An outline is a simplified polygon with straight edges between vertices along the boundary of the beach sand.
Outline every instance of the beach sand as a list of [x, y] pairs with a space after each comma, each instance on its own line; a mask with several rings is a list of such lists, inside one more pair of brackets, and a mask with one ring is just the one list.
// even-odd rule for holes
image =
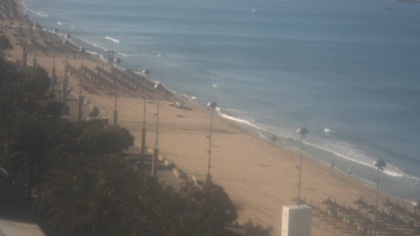
[[[273, 226], [275, 235], [281, 235], [281, 214], [283, 205], [295, 205], [293, 200], [297, 195], [299, 153], [274, 144], [242, 129], [236, 124], [219, 116], [214, 112], [213, 127], [213, 140], [211, 162], [211, 173], [213, 181], [223, 187], [238, 206], [239, 224], [251, 220], [264, 226]], [[161, 156], [175, 163], [175, 165], [190, 176], [194, 175], [197, 179], [205, 180], [207, 172], [210, 124], [210, 111], [193, 103], [186, 102], [186, 106], [192, 109], [181, 109], [170, 105], [168, 101], [161, 98], [160, 107], [159, 138], [159, 148]], [[326, 208], [321, 202], [329, 197], [332, 201], [356, 208], [353, 202], [361, 196], [372, 205], [375, 199], [375, 190], [365, 186], [354, 178], [326, 166], [307, 156], [304, 151], [301, 197], [324, 209]], [[119, 90], [118, 105], [118, 124], [129, 129], [133, 135], [137, 146], [141, 146], [141, 132], [143, 117], [143, 96], [142, 92], [130, 93]], [[29, 44], [28, 64], [32, 65], [35, 51], [38, 64], [45, 68], [51, 75], [54, 53], [58, 79], [63, 81], [64, 73], [65, 53], [50, 45], [59, 45], [62, 40], [49, 34], [44, 37], [57, 43], [45, 43], [36, 30], [32, 30], [31, 36], [39, 45]], [[23, 30], [27, 25], [22, 18], [7, 18], [2, 13], [4, 27], [1, 31], [11, 39], [14, 49], [9, 51], [7, 59], [13, 61], [22, 60], [22, 41], [25, 37]], [[114, 98], [99, 88], [94, 88], [97, 93], [82, 91], [86, 101], [99, 108], [100, 118], [109, 119], [111, 125], [113, 120]], [[146, 118], [147, 136], [147, 147], [152, 150], [155, 146], [156, 116], [156, 93], [149, 96]], [[98, 66], [109, 70], [109, 67], [94, 56], [84, 56], [74, 53], [67, 59], [69, 64], [78, 69], [81, 64], [92, 69]], [[312, 223], [312, 236], [332, 235], [334, 229], [313, 216]], [[69, 82], [74, 91], [79, 91], [79, 81], [76, 76], [69, 76]], [[379, 201], [384, 202], [387, 196], [381, 192]], [[372, 170], [372, 179], [376, 178], [376, 172]], [[57, 85], [56, 90], [62, 89]], [[89, 83], [83, 80], [84, 85]], [[406, 203], [408, 209], [412, 208]]]

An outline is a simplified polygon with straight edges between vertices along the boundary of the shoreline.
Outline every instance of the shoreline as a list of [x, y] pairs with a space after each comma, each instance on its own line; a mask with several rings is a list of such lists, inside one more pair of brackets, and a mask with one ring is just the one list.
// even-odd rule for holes
[[[327, 159], [331, 159], [331, 157], [338, 159], [336, 165], [336, 167], [341, 169], [341, 171], [346, 172], [351, 166], [355, 166], [352, 172], [357, 175], [357, 171], [353, 171], [356, 169], [363, 169], [363, 174], [357, 176], [368, 182], [372, 180], [369, 175], [369, 171], [374, 171], [374, 168], [372, 168], [371, 163], [376, 158], [372, 156], [366, 156], [369, 160], [367, 162], [363, 159], [365, 156], [361, 157], [357, 156], [353, 159], [351, 155], [342, 154], [334, 149], [330, 149], [320, 146], [315, 143], [309, 143], [313, 148], [311, 154], [313, 160], [321, 159], [320, 164], [328, 163]], [[236, 122], [242, 123], [244, 121], [249, 123], [250, 129], [247, 124], [237, 124], [251, 130], [259, 135], [264, 136], [263, 138], [270, 139], [270, 134], [275, 133], [267, 129], [262, 128], [265, 124], [254, 124], [248, 121], [233, 117], [233, 121], [240, 120]], [[387, 168], [385, 173], [390, 176], [400, 176], [407, 177], [407, 179], [415, 178], [417, 182], [415, 186], [420, 186], [420, 177], [403, 172], [398, 166], [392, 165], [393, 168]], [[288, 149], [293, 150], [299, 146], [298, 141], [294, 136], [282, 136], [280, 134], [276, 135], [282, 140], [282, 146], [292, 147]], [[408, 191], [409, 193], [399, 197], [401, 197], [414, 200], [419, 192]], [[106, 48], [92, 46], [89, 42], [79, 39], [77, 41], [81, 41], [82, 45], [88, 45], [99, 51], [104, 51]], [[402, 191], [398, 190], [394, 190], [390, 184], [387, 192], [394, 195], [397, 195]], [[198, 101], [190, 100], [191, 96], [186, 95], [188, 102], [198, 103]], [[100, 55], [103, 61], [103, 54], [95, 52], [94, 55]], [[400, 183], [405, 181], [394, 181], [392, 184]], [[341, 165], [338, 163], [346, 163], [348, 166]], [[366, 170], [365, 166], [370, 168], [370, 170]], [[405, 189], [411, 189], [411, 185]], [[184, 94], [180, 94], [182, 98]], [[262, 129], [262, 133], [258, 131]], [[228, 116], [230, 114], [223, 114]], [[315, 155], [316, 152], [319, 155]], [[391, 166], [389, 162], [388, 166]], [[361, 151], [362, 155], [363, 151]]]
[[[289, 178], [296, 176], [295, 164], [298, 158], [297, 153], [280, 146], [274, 146], [267, 140], [261, 138], [258, 134], [240, 127], [242, 125], [218, 116], [215, 120], [215, 139], [216, 143], [215, 158], [226, 155], [228, 160], [218, 160], [227, 162], [225, 167], [215, 164], [214, 168], [224, 168], [220, 172], [216, 169], [215, 180], [225, 188], [233, 200], [241, 203], [242, 207], [251, 209], [245, 210], [245, 216], [241, 216], [240, 221], [247, 222], [247, 216], [265, 224], [269, 222], [279, 222], [281, 217], [280, 206], [287, 204], [292, 204], [291, 198], [297, 190], [295, 181]], [[205, 137], [208, 127], [208, 113], [200, 104], [187, 100], [188, 105], [194, 108], [193, 111], [172, 110], [169, 106], [163, 105], [162, 125], [161, 144], [162, 154], [177, 165], [181, 165], [186, 172], [191, 173], [195, 171], [201, 175], [205, 172], [207, 141]], [[346, 187], [358, 189], [357, 193], [351, 193], [352, 197], [362, 194], [369, 199], [373, 196], [374, 189], [368, 188], [354, 178], [350, 178], [336, 171], [331, 171], [329, 167], [325, 166], [306, 156], [305, 163], [308, 173], [304, 173], [304, 187], [307, 193], [313, 191], [305, 185], [305, 181], [311, 181], [319, 192], [313, 196], [313, 201], [319, 203], [330, 194], [337, 198], [339, 202], [349, 202], [350, 197], [346, 197]], [[136, 98], [124, 97], [120, 99], [128, 104], [121, 104], [122, 122], [126, 122], [130, 126], [134, 124], [138, 125], [141, 123], [132, 118], [131, 110]], [[104, 107], [110, 107], [110, 98], [99, 98], [89, 94], [94, 105], [95, 100]], [[274, 179], [279, 178], [285, 178], [284, 188], [292, 190], [293, 194], [287, 192], [271, 190], [274, 186], [282, 186], [283, 183]], [[149, 126], [147, 143], [152, 144], [154, 136], [153, 126]], [[137, 128], [131, 127], [130, 132], [137, 138], [139, 137]], [[148, 124], [153, 124], [154, 116], [148, 113]], [[334, 184], [315, 185], [325, 180], [330, 181]], [[387, 194], [381, 192], [381, 197], [383, 202]], [[197, 155], [204, 157], [198, 161], [195, 159]], [[141, 114], [141, 109], [137, 109], [135, 114]], [[261, 155], [261, 160], [255, 160], [255, 157]], [[319, 186], [326, 186], [326, 190], [321, 190]], [[77, 65], [77, 59], [70, 62]], [[273, 213], [273, 206], [279, 208]], [[279, 169], [286, 172], [278, 174]], [[184, 158], [194, 163], [189, 164]], [[95, 57], [91, 56], [90, 60], [94, 61]], [[262, 215], [260, 211], [268, 211]], [[266, 200], [272, 203], [266, 205]], [[45, 59], [44, 64], [50, 62]], [[245, 171], [239, 170], [241, 166]], [[269, 167], [272, 161], [273, 167]], [[176, 121], [170, 120], [180, 118]]]
[[[237, 121], [235, 117], [230, 117], [230, 115], [223, 113], [219, 113], [220, 118], [224, 120], [234, 127], [239, 129], [243, 132], [262, 140], [270, 144], [270, 137], [266, 136], [262, 133], [272, 134], [271, 131], [265, 129], [253, 124], [246, 120]], [[190, 100], [191, 96], [178, 93], [175, 91], [168, 88], [168, 90], [173, 92], [177, 100], [182, 100], [182, 101], [191, 105], [205, 109], [203, 105], [191, 99]], [[97, 63], [106, 63], [105, 56], [99, 52], [91, 51], [87, 51], [87, 52], [92, 60], [97, 60]], [[295, 146], [282, 142], [280, 143], [276, 143], [280, 149], [284, 149], [291, 152], [295, 155], [299, 155], [299, 151]], [[375, 183], [361, 177], [357, 177], [353, 179], [358, 183], [374, 190], [374, 185]], [[318, 165], [329, 167], [329, 163], [322, 160], [318, 160], [315, 156], [306, 153], [307, 158], [312, 162]], [[23, 13], [30, 10], [24, 2], [26, 0], [15, 0], [19, 3], [17, 5], [21, 7], [19, 12]], [[413, 201], [405, 198], [387, 193], [383, 192], [385, 194], [409, 203], [413, 203]], [[339, 169], [338, 173], [345, 177], [347, 176], [346, 170]], [[332, 153], [340, 158], [346, 159], [348, 158], [342, 157], [342, 156]], [[349, 158], [348, 161], [357, 163], [358, 162]], [[118, 68], [123, 71], [126, 70], [123, 66]], [[76, 47], [81, 47], [76, 44], [72, 42], [72, 45]], [[63, 39], [66, 39], [61, 35], [55, 34]], [[149, 81], [152, 82], [154, 81], [149, 76]], [[142, 74], [135, 70], [133, 72]], [[263, 131], [259, 134], [258, 130]], [[283, 137], [284, 139], [288, 139], [287, 137]], [[325, 152], [332, 152], [329, 150]], [[83, 43], [90, 44], [85, 42]]]

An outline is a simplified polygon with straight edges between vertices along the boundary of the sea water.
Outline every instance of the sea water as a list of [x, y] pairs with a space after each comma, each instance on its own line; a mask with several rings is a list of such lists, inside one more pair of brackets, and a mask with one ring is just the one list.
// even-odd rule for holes
[[34, 21], [42, 23], [47, 29], [57, 28], [62, 35], [71, 34], [72, 42], [104, 56], [109, 49], [117, 51], [123, 67], [139, 71], [146, 68], [150, 70], [152, 78], [163, 83], [168, 87], [196, 102], [204, 105], [209, 101], [216, 101], [221, 109], [221, 115], [257, 132], [261, 137], [269, 139], [276, 134], [278, 144], [299, 151], [300, 137], [296, 132], [297, 127], [306, 126], [309, 131], [303, 147], [305, 155], [326, 164], [334, 162], [336, 169], [345, 172], [351, 168], [353, 176], [372, 186], [376, 180], [376, 171], [371, 162], [380, 157], [388, 163], [381, 177], [381, 190], [417, 202], [420, 197], [420, 3], [382, 0], [155, 0], [26, 0], [27, 13]]

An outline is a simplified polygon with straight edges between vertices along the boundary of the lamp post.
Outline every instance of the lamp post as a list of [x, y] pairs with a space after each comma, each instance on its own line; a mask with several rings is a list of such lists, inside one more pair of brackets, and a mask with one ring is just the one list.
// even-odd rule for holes
[[303, 152], [302, 154], [303, 146], [303, 139], [304, 139], [306, 134], [308, 134], [308, 130], [304, 127], [298, 128], [296, 132], [301, 135], [301, 149], [300, 156], [299, 171], [298, 188], [297, 204], [298, 205], [300, 205], [301, 200], [300, 196], [301, 192], [301, 184], [302, 170], [302, 166]]
[[80, 121], [82, 118], [83, 113], [82, 109], [84, 100], [84, 96], [82, 96], [82, 87], [83, 89], [82, 79], [80, 75], [80, 74], [78, 75], [79, 79], [79, 84], [78, 82], [79, 87], [78, 104], [77, 116], [77, 120]]
[[379, 186], [379, 177], [380, 171], [383, 171], [386, 166], [386, 162], [385, 161], [381, 159], [378, 159], [373, 162], [373, 164], [376, 168], [377, 166], [377, 187], [375, 204], [374, 219], [373, 231], [373, 235], [376, 235], [376, 224], [377, 210], [378, 204]]
[[420, 209], [420, 199], [418, 202], [414, 202], [412, 203], [413, 207], [413, 214], [416, 215], [417, 208], [418, 209]]
[[114, 103], [113, 122], [113, 126], [116, 127], [117, 125], [118, 114], [117, 107], [117, 100], [118, 96], [117, 93], [117, 89], [116, 76], [114, 76], [113, 66], [114, 62], [114, 55], [115, 51], [113, 50], [107, 50], [108, 56], [108, 63], [110, 64], [111, 68], [111, 76], [113, 76], [114, 88], [115, 98]]
[[63, 92], [62, 96], [63, 108], [66, 115], [68, 112], [67, 106], [68, 98], [68, 58], [66, 53], [65, 60], [64, 78], [63, 87]]
[[159, 92], [161, 90], [162, 86], [163, 85], [158, 82], [157, 82], [154, 87], [156, 91], [157, 95], [157, 104], [156, 123], [156, 133], [155, 146], [153, 158], [152, 163], [152, 176], [158, 178], [158, 159], [159, 155], [158, 142], [159, 121], [159, 103], [160, 99]]
[[144, 103], [143, 108], [144, 113], [143, 116], [142, 138], [141, 143], [141, 163], [143, 166], [145, 156], [146, 148], [146, 106], [147, 102], [146, 87], [148, 79], [148, 77], [150, 74], [150, 70], [146, 69], [142, 71], [146, 78], [146, 79], [143, 84]]
[[54, 94], [55, 89], [56, 75], [55, 58], [55, 53], [54, 51], [53, 58], [53, 66], [52, 70], [51, 83], [51, 98], [54, 98], [55, 96], [55, 92]]
[[208, 155], [209, 153], [208, 160], [208, 170], [206, 179], [206, 183], [209, 184], [211, 181], [211, 172], [210, 174], [211, 166], [211, 158], [212, 142], [212, 138], [213, 120], [213, 113], [217, 106], [218, 106], [216, 102], [212, 101], [207, 104], [208, 109], [211, 111], [210, 122], [210, 129], [209, 142], [209, 146]]

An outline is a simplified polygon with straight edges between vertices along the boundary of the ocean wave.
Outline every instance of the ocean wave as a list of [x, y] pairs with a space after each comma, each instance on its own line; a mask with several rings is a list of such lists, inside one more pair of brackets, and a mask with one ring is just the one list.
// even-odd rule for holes
[[[96, 43], [96, 42], [91, 41], [88, 39], [82, 37], [78, 37], [78, 39], [82, 41], [84, 43], [94, 47], [95, 48], [99, 49], [101, 51], [107, 52], [109, 49], [101, 45]], [[106, 58], [103, 55], [97, 52], [92, 53], [90, 54], [101, 55], [99, 56]]]
[[27, 6], [26, 2], [22, 0], [20, 0], [19, 3], [20, 3], [22, 7], [22, 11], [25, 15], [28, 11], [29, 9]]
[[[333, 155], [358, 164], [372, 169], [377, 170], [378, 169], [371, 164], [375, 159], [368, 156], [351, 145], [343, 142], [338, 142], [327, 144], [318, 144], [304, 139], [304, 143], [317, 149], [333, 154]], [[220, 116], [226, 119], [231, 120], [238, 123], [246, 125], [257, 130], [257, 135], [266, 140], [270, 140], [271, 135], [275, 134], [279, 139], [283, 139], [290, 140], [299, 141], [301, 140], [291, 133], [286, 136], [287, 132], [273, 132], [265, 128], [251, 122], [251, 121], [235, 117], [222, 112], [218, 111]], [[404, 173], [401, 169], [394, 165], [387, 163], [387, 167], [384, 169], [383, 173], [388, 176], [398, 178], [405, 178], [410, 180], [416, 183], [420, 184], [420, 178], [415, 176]], [[241, 111], [234, 109], [223, 109], [228, 111], [237, 112]], [[294, 150], [300, 149], [293, 145], [292, 146]], [[368, 180], [363, 180], [369, 183], [371, 182]]]
[[87, 39], [80, 37], [79, 39], [83, 42], [87, 44], [95, 47], [96, 48], [100, 48], [97, 44]]
[[129, 57], [130, 55], [120, 52], [117, 52], [118, 54], [123, 56], [124, 57]]
[[218, 112], [220, 116], [226, 119], [234, 121], [241, 124], [245, 124], [245, 125], [249, 126], [258, 130], [265, 130], [264, 128], [257, 126], [259, 125], [254, 124], [251, 122], [247, 120], [234, 117], [221, 112], [220, 110], [219, 112]]
[[108, 36], [105, 36], [105, 39], [109, 40], [117, 44], [120, 44], [120, 40], [118, 39], [113, 38]]
[[[372, 158], [366, 157], [366, 156], [360, 153], [355, 156], [359, 156], [359, 158], [351, 157], [350, 157], [339, 152], [323, 146], [313, 143], [306, 141], [304, 141], [305, 144], [335, 155], [342, 158], [356, 163], [373, 169], [377, 169], [371, 163], [375, 160]], [[388, 164], [387, 168], [384, 171], [384, 173], [390, 176], [394, 177], [398, 177], [407, 176], [406, 174], [401, 171], [398, 167]], [[347, 151], [347, 153], [352, 152], [354, 152], [354, 148], [348, 146], [347, 148], [348, 148], [353, 151]], [[341, 145], [342, 150], [343, 149], [343, 145]]]
[[32, 10], [28, 10], [33, 13], [34, 13], [39, 16], [46, 18], [48, 17], [48, 15], [44, 13], [38, 11]]

